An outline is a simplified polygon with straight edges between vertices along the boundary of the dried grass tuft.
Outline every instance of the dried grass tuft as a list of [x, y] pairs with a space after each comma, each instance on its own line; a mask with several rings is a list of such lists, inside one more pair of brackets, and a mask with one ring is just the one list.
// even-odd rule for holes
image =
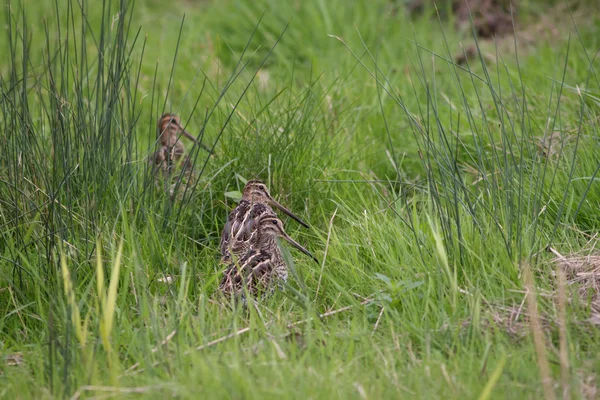
[[590, 316], [587, 322], [596, 325], [600, 325], [600, 253], [595, 253], [584, 256], [576, 254], [567, 256], [564, 256], [551, 247], [549, 250], [556, 256], [553, 262], [565, 272], [569, 286], [575, 286], [580, 299], [590, 305]]
[[[582, 305], [589, 305], [590, 309], [589, 317], [581, 322], [600, 327], [600, 253], [591, 253], [587, 255], [576, 253], [566, 256], [551, 248], [547, 249], [556, 256], [551, 261], [559, 270], [556, 276], [562, 271], [566, 280], [567, 287], [572, 290], [565, 290], [563, 294], [566, 304], [572, 303], [574, 292], [580, 300]], [[530, 324], [531, 319], [524, 301], [519, 304], [507, 305], [488, 304], [488, 308], [481, 320], [481, 329], [493, 331], [500, 329], [506, 333], [514, 339], [520, 339], [528, 335], [531, 328]], [[554, 316], [540, 310], [539, 317], [542, 330], [546, 331], [557, 328], [557, 322]], [[541, 297], [554, 299], [558, 303], [560, 299], [558, 287], [556, 289], [539, 293]], [[473, 319], [469, 318], [461, 324], [463, 329], [471, 325]], [[527, 292], [523, 292], [524, 300]]]
[[[511, 306], [497, 305], [492, 306], [486, 311], [480, 323], [480, 328], [484, 331], [494, 332], [500, 330], [509, 335], [512, 339], [517, 340], [521, 339], [528, 335], [530, 331], [530, 315], [523, 303], [519, 304], [515, 304]], [[553, 323], [553, 319], [544, 314], [540, 314], [539, 318], [542, 329], [545, 331], [550, 329]], [[467, 329], [472, 323], [472, 319], [469, 318], [461, 324], [461, 329]], [[443, 328], [450, 328], [449, 324]]]

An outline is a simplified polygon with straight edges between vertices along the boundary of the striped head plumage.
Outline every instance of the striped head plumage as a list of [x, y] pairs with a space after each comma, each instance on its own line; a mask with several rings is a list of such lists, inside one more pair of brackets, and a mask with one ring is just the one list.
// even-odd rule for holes
[[183, 148], [183, 145], [178, 138], [182, 135], [193, 142], [196, 142], [196, 138], [184, 129], [178, 116], [174, 114], [166, 113], [158, 120], [157, 137], [161, 146], [175, 147], [179, 147]]

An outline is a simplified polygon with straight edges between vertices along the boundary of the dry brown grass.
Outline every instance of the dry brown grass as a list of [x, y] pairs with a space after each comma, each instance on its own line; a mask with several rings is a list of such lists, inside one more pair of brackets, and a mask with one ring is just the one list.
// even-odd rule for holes
[[[531, 317], [526, 304], [525, 291], [522, 303], [514, 303], [510, 305], [488, 304], [488, 306], [482, 314], [479, 325], [479, 329], [489, 332], [493, 334], [499, 331], [503, 332], [515, 340], [520, 340], [527, 336], [531, 330]], [[554, 318], [546, 313], [540, 312], [538, 316], [540, 325], [544, 331], [548, 331], [554, 328]], [[473, 323], [473, 318], [468, 318], [461, 323], [460, 328], [462, 330], [468, 329]], [[448, 329], [452, 325], [446, 325], [441, 329]]]
[[600, 389], [598, 385], [597, 379], [595, 375], [583, 372], [580, 372], [579, 377], [580, 378], [581, 394], [583, 399], [587, 400], [600, 399]]
[[[495, 330], [500, 329], [506, 333], [514, 339], [520, 339], [526, 336], [530, 330], [531, 317], [523, 303], [518, 305], [508, 306], [499, 306], [489, 309], [489, 318], [481, 325], [485, 329]], [[542, 327], [545, 330], [549, 329], [551, 324], [551, 319], [542, 314], [538, 316]]]
[[590, 308], [590, 314], [587, 322], [596, 325], [600, 325], [600, 253], [592, 253], [587, 255], [573, 254], [565, 256], [561, 254], [553, 248], [548, 248], [555, 256], [553, 263], [564, 271], [567, 279], [568, 286], [573, 287], [577, 293], [580, 300], [584, 305], [589, 304]]
[[[552, 289], [544, 291], [537, 287], [538, 298], [549, 299], [556, 304], [558, 310], [564, 309], [567, 305], [581, 307], [585, 309], [589, 306], [589, 313], [586, 319], [579, 321], [570, 321], [576, 323], [581, 323], [594, 326], [600, 326], [600, 253], [594, 252], [595, 241], [587, 255], [583, 255], [582, 251], [565, 256], [552, 248], [547, 249], [556, 256], [550, 261], [551, 265], [560, 270], [547, 279], [557, 282]], [[526, 304], [528, 290], [522, 291], [522, 302], [510, 304], [488, 304], [482, 317], [480, 327], [484, 330], [494, 331], [501, 330], [514, 339], [521, 339], [529, 334], [531, 327], [531, 316]], [[560, 319], [547, 308], [540, 308], [538, 314], [541, 330], [546, 331], [561, 328], [558, 323]], [[561, 293], [558, 280], [560, 276], [559, 272], [563, 272], [566, 284]], [[472, 319], [470, 318], [461, 324], [464, 329], [472, 324]], [[566, 314], [561, 322], [566, 325]], [[580, 299], [578, 303], [574, 303], [574, 298]], [[562, 310], [565, 315], [566, 310]]]
[[532, 336], [537, 357], [539, 371], [546, 399], [551, 400], [556, 398], [554, 393], [552, 376], [547, 356], [546, 347], [546, 341], [543, 326], [541, 322], [539, 307], [537, 300], [537, 292], [531, 270], [528, 264], [524, 264], [523, 275], [523, 282], [527, 291], [526, 301], [530, 315], [530, 324]]

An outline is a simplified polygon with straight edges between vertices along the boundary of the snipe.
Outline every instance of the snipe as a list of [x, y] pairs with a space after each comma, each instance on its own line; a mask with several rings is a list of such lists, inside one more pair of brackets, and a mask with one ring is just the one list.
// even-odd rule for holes
[[191, 159], [186, 153], [184, 145], [180, 138], [182, 136], [192, 141], [208, 152], [212, 154], [211, 150], [203, 144], [198, 142], [196, 138], [184, 129], [178, 116], [174, 114], [166, 113], [158, 121], [157, 134], [157, 138], [160, 148], [150, 158], [150, 162], [153, 163], [153, 170], [154, 174], [160, 170], [168, 187], [171, 183], [171, 178], [179, 179], [179, 174], [175, 174], [177, 169], [181, 167], [181, 175], [188, 181], [192, 180], [193, 171]]
[[222, 232], [221, 239], [220, 248], [222, 259], [220, 261], [226, 264], [231, 261], [232, 250], [235, 256], [239, 258], [245, 255], [251, 236], [257, 227], [256, 221], [263, 215], [268, 215], [277, 217], [272, 207], [277, 208], [305, 227], [310, 227], [307, 224], [285, 207], [273, 199], [264, 183], [259, 180], [251, 180], [245, 185], [240, 203], [229, 215], [228, 220]]
[[[195, 143], [198, 142], [196, 138], [184, 129], [178, 116], [174, 114], [166, 113], [158, 120], [157, 136], [158, 142], [161, 146], [154, 155], [153, 160], [155, 164], [163, 169], [167, 169], [171, 171], [174, 164], [178, 164], [181, 161], [186, 161], [182, 158], [185, 156], [185, 148], [179, 136], [183, 136]], [[211, 151], [208, 147], [201, 143], [197, 144], [210, 153]]]
[[277, 237], [283, 238], [296, 248], [318, 262], [316, 258], [305, 248], [290, 237], [284, 230], [282, 221], [276, 216], [270, 213], [263, 213], [255, 221], [255, 229], [250, 236], [246, 253], [241, 258], [230, 260], [224, 272], [219, 288], [224, 295], [242, 299], [246, 304], [246, 290], [253, 298], [262, 293], [263, 294], [269, 293], [274, 289], [276, 284], [281, 284], [287, 281], [288, 273], [287, 265], [277, 243]]

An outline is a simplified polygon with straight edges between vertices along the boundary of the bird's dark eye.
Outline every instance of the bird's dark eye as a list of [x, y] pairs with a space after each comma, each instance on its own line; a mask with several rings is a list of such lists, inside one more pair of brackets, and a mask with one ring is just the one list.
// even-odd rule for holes
[[272, 224], [277, 225], [277, 220], [273, 220], [272, 223]]
[[261, 190], [265, 190], [265, 186], [264, 185], [260, 185], [259, 188]]

